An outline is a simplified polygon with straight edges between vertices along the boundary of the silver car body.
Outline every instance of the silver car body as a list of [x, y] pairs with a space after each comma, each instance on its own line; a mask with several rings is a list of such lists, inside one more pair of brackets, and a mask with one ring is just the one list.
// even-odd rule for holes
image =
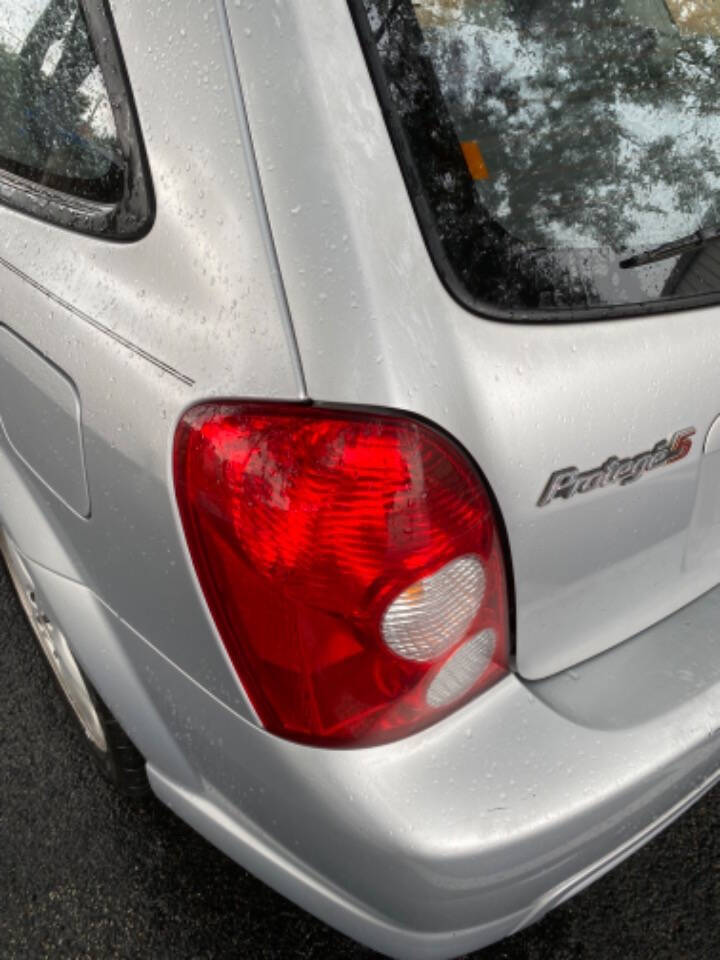
[[[157, 211], [153, 229], [141, 240], [121, 245], [67, 231], [0, 206], [0, 518], [84, 668], [145, 757], [154, 793], [204, 836], [282, 893], [358, 940], [395, 957], [451, 957], [511, 934], [578, 891], [660, 830], [715, 782], [720, 766], [720, 658], [717, 650], [720, 444], [710, 428], [720, 410], [720, 307], [618, 321], [543, 325], [502, 323], [473, 315], [453, 300], [438, 277], [423, 241], [345, 0], [162, 4], [137, 0], [113, 6], [152, 173]], [[316, 401], [405, 410], [438, 424], [459, 441], [481, 467], [504, 517], [512, 559], [516, 614], [514, 670], [497, 686], [436, 725], [398, 742], [366, 749], [330, 750], [293, 744], [263, 731], [225, 653], [193, 572], [175, 501], [171, 461], [175, 427], [197, 401], [228, 397]], [[570, 464], [587, 469], [611, 456], [637, 453], [691, 425], [698, 431], [689, 457], [636, 483], [537, 508], [548, 475]]]

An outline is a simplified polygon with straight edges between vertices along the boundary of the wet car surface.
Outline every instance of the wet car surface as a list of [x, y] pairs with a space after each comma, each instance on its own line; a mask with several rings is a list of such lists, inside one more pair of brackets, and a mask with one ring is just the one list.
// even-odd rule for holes
[[[3, 569], [0, 573], [0, 725], [2, 731], [0, 839], [3, 867], [0, 877], [0, 955], [6, 958], [171, 956], [175, 958], [263, 958], [363, 960], [379, 956], [339, 934], [271, 890], [212, 847], [157, 801], [129, 802], [113, 790], [84, 759], [69, 712], [52, 691], [52, 677], [35, 645]], [[662, 835], [600, 881], [529, 930], [472, 956], [486, 960], [563, 960], [590, 957], [600, 960], [647, 957], [701, 959], [719, 954], [720, 936], [715, 920], [720, 887], [720, 791], [716, 788]]]
[[[8, 788], [6, 836], [7, 929], [46, 939], [25, 945], [31, 955], [307, 953], [363, 954], [257, 885], [242, 868], [340, 931], [395, 958], [442, 960], [516, 934], [628, 857], [720, 781], [720, 459], [718, 215], [720, 159], [712, 144], [720, 77], [720, 23], [710, 0], [650, 0], [581, 0], [570, 9], [560, 0], [367, 0], [116, 4], [90, 0], [0, 0], [0, 78], [7, 105], [0, 124], [0, 456], [0, 548], [29, 622], [102, 770], [128, 796], [148, 791], [240, 866], [231, 867], [154, 806], [106, 801], [76, 764], [48, 684], [30, 670], [22, 627], [5, 630]], [[494, 952], [642, 955], [652, 928], [674, 955], [714, 950], [707, 920], [692, 927], [681, 919], [683, 896], [714, 900], [711, 845], [699, 829], [664, 857], [645, 855], [628, 874], [639, 888], [614, 887]], [[636, 920], [632, 945], [622, 915]]]

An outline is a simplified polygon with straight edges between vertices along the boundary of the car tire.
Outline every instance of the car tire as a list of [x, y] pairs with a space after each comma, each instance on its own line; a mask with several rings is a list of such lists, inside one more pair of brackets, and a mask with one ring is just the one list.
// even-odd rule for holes
[[150, 792], [144, 759], [93, 686], [73, 654], [65, 636], [43, 609], [34, 583], [25, 563], [11, 540], [0, 527], [0, 553], [4, 560], [12, 585], [29, 624], [67, 706], [79, 727], [89, 751], [102, 774], [124, 795], [141, 798]]
[[[101, 749], [85, 735], [84, 739], [102, 774], [123, 794], [130, 797], [143, 797], [151, 793], [147, 776], [145, 759], [135, 746], [85, 675], [83, 676], [89, 695], [92, 699], [104, 732], [106, 748]], [[74, 716], [73, 707], [64, 696], [64, 699]]]

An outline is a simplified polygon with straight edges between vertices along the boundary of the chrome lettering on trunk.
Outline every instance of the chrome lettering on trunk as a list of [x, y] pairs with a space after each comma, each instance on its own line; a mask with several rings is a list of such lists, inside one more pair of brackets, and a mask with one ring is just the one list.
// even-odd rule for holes
[[573, 466], [564, 468], [553, 473], [550, 477], [537, 504], [540, 508], [556, 499], [569, 499], [577, 494], [587, 493], [613, 484], [624, 485], [635, 482], [651, 470], [677, 462], [688, 455], [692, 446], [692, 438], [696, 432], [695, 428], [686, 428], [674, 433], [670, 439], [658, 441], [651, 450], [625, 459], [612, 456], [600, 466], [584, 472]]

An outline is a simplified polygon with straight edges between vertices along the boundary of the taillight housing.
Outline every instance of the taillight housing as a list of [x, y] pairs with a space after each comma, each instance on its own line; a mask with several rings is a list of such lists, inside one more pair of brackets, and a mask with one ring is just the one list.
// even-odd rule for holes
[[198, 405], [183, 417], [176, 434], [174, 470], [179, 510], [197, 575], [227, 653], [262, 723], [271, 732], [304, 743], [328, 746], [365, 746], [397, 739], [427, 726], [495, 683], [508, 669], [508, 608], [505, 566], [493, 504], [477, 471], [464, 453], [442, 433], [408, 416], [293, 404], [223, 402]]

